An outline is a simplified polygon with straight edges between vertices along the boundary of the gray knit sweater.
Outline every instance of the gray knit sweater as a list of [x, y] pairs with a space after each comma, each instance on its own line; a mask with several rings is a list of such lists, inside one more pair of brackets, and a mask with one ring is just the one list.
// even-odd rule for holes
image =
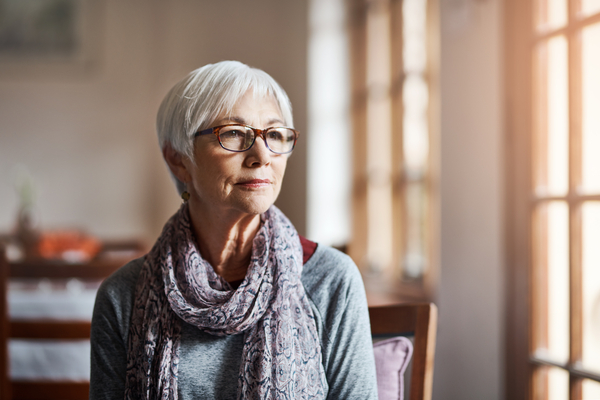
[[[377, 399], [376, 377], [366, 299], [360, 274], [352, 260], [347, 256], [331, 248], [319, 245], [316, 251], [303, 267], [302, 280], [314, 313], [322, 347], [323, 364], [328, 386], [327, 399]], [[90, 400], [123, 399], [126, 373], [127, 343], [136, 282], [142, 266], [142, 259], [137, 259], [127, 264], [104, 281], [97, 294], [92, 323], [91, 342], [91, 377]], [[182, 322], [178, 387], [179, 399], [237, 399], [237, 382], [243, 346], [243, 334], [220, 337], [211, 335]]]

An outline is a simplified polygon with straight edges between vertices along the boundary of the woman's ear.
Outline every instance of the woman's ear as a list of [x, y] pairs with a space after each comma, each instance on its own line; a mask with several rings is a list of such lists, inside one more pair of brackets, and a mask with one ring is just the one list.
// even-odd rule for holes
[[167, 143], [163, 148], [163, 156], [169, 168], [175, 177], [177, 177], [181, 182], [186, 183], [191, 182], [191, 175], [186, 164], [184, 160], [187, 157], [174, 149]]

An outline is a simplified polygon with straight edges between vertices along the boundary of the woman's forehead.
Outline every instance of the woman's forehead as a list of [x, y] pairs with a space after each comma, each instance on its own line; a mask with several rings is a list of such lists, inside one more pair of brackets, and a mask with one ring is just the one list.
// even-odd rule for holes
[[[251, 121], [247, 118], [242, 115], [231, 114], [220, 119], [216, 122], [225, 122], [238, 123], [244, 125], [251, 125]], [[284, 122], [281, 116], [274, 116], [272, 117], [268, 117], [264, 122], [269, 125], [278, 124], [283, 124]]]
[[284, 123], [282, 112], [276, 99], [273, 95], [267, 94], [261, 96], [256, 94], [249, 90], [233, 104], [229, 110], [225, 110], [215, 119], [215, 123], [225, 120], [233, 122], [237, 122], [243, 124], [248, 124], [249, 120], [258, 116], [270, 122], [275, 122]]

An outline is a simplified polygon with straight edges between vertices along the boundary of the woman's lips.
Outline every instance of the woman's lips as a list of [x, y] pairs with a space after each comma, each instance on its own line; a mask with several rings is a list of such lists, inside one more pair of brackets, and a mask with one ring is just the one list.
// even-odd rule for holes
[[268, 186], [271, 184], [270, 180], [266, 179], [253, 179], [248, 181], [238, 182], [236, 185], [248, 188], [263, 188]]

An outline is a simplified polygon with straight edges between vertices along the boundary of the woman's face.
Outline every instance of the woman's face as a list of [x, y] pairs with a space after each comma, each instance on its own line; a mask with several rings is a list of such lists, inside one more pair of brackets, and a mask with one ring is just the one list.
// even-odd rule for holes
[[[185, 158], [184, 163], [189, 176], [187, 180], [187, 190], [190, 194], [190, 206], [192, 210], [196, 207], [211, 212], [220, 213], [233, 211], [248, 214], [259, 214], [265, 212], [275, 201], [279, 193], [286, 166], [288, 155], [279, 155], [270, 151], [261, 137], [257, 137], [251, 149], [239, 153], [227, 151], [220, 146], [216, 135], [211, 134], [198, 136], [194, 143], [194, 163]], [[248, 91], [235, 105], [230, 114], [218, 116], [213, 126], [231, 123], [238, 123], [262, 129], [285, 125], [277, 103], [272, 97], [254, 98], [252, 91]]]

